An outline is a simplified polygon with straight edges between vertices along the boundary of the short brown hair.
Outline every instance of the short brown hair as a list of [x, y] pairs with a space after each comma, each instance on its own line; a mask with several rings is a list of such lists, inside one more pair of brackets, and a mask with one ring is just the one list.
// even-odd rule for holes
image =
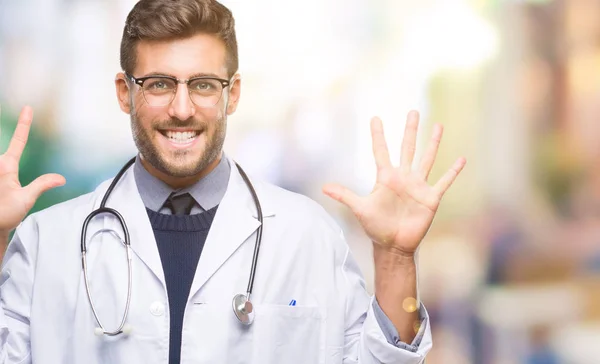
[[122, 37], [120, 52], [120, 61], [122, 69], [131, 75], [136, 64], [137, 45], [140, 40], [166, 40], [187, 38], [199, 33], [215, 35], [224, 42], [227, 56], [226, 63], [229, 78], [238, 71], [238, 53], [234, 19], [230, 10], [216, 0], [141, 0], [136, 4], [127, 17]]

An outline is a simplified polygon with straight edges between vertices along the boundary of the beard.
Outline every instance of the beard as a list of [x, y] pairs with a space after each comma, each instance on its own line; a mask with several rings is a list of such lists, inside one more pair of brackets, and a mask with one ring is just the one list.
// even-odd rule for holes
[[[172, 118], [167, 120], [153, 122], [149, 127], [143, 128], [135, 113], [130, 113], [131, 125], [133, 138], [138, 150], [147, 162], [158, 170], [170, 176], [181, 178], [194, 176], [200, 173], [208, 167], [215, 159], [219, 157], [222, 151], [226, 134], [227, 122], [226, 116], [222, 114], [214, 121], [215, 128], [212, 136], [207, 134], [208, 132], [207, 123], [192, 119], [184, 121]], [[197, 157], [191, 158], [192, 153], [198, 153], [194, 151], [184, 150], [179, 150], [172, 152], [168, 156], [161, 153], [152, 138], [153, 133], [158, 133], [162, 130], [178, 127], [183, 127], [198, 130], [205, 134], [205, 142], [204, 149]]]

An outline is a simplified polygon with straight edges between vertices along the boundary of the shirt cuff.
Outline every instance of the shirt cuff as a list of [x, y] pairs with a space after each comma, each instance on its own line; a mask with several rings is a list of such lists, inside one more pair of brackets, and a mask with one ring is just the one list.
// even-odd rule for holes
[[413, 352], [417, 351], [424, 335], [425, 328], [424, 321], [427, 319], [422, 305], [420, 305], [418, 314], [419, 316], [420, 327], [418, 332], [411, 344], [406, 343], [401, 341], [401, 339], [393, 323], [383, 311], [379, 305], [376, 298], [373, 301], [373, 308], [376, 320], [389, 344], [393, 345], [399, 348]]

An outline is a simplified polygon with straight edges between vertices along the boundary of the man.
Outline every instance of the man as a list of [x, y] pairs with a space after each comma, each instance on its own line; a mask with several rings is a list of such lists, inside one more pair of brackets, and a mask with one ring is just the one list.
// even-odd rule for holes
[[[5, 243], [11, 230], [17, 229], [4, 258], [0, 283], [0, 363], [422, 363], [432, 344], [427, 312], [417, 300], [415, 253], [431, 224], [442, 197], [466, 163], [462, 158], [432, 187], [427, 182], [443, 131], [437, 125], [422, 161], [412, 169], [419, 115], [409, 113], [399, 168], [391, 164], [380, 120], [373, 118], [371, 127], [378, 179], [370, 196], [360, 197], [338, 185], [325, 186], [323, 192], [351, 208], [373, 243], [376, 277], [374, 298], [367, 295], [362, 277], [339, 228], [316, 203], [304, 197], [256, 180], [247, 185], [235, 162], [222, 153], [227, 117], [235, 112], [241, 93], [234, 19], [228, 9], [214, 0], [143, 0], [136, 4], [126, 20], [121, 46], [121, 71], [115, 79], [116, 91], [121, 109], [130, 115], [133, 136], [139, 152], [132, 168], [126, 168], [112, 189], [106, 181], [96, 191], [35, 214], [20, 222], [45, 190], [65, 184], [64, 178], [50, 173], [22, 188], [18, 180], [18, 166], [32, 120], [32, 109], [24, 107], [8, 150], [0, 158], [0, 236]], [[245, 289], [255, 247], [255, 236], [262, 236], [251, 300], [254, 307], [241, 305], [256, 318], [250, 326], [239, 322], [232, 311], [231, 297]], [[104, 204], [106, 194], [106, 205], [122, 214], [128, 234], [114, 215], [100, 214], [87, 222], [88, 214]], [[132, 256], [126, 260], [120, 239], [131, 244]], [[250, 192], [255, 189], [262, 213]]]

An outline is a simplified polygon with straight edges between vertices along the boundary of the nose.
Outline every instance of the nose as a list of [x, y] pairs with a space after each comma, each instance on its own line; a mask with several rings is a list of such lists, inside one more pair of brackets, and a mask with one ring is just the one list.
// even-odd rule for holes
[[190, 99], [188, 90], [186, 84], [179, 84], [175, 97], [170, 105], [169, 109], [169, 113], [171, 117], [175, 117], [181, 120], [186, 120], [190, 118], [194, 115], [195, 111], [195, 106]]

